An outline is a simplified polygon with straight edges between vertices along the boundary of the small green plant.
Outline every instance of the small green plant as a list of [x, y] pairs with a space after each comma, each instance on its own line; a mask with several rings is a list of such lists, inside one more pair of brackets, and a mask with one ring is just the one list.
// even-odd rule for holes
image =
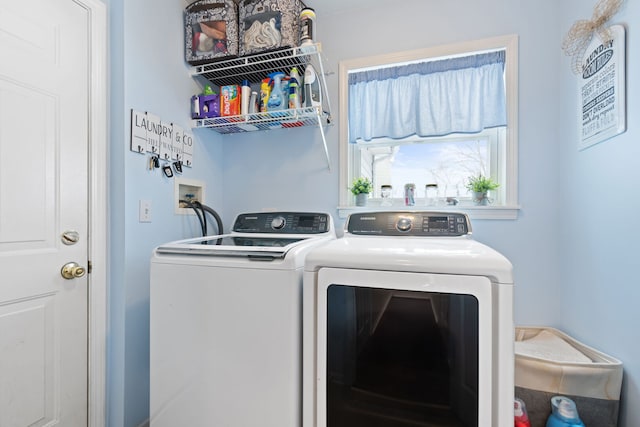
[[352, 185], [350, 189], [353, 195], [355, 195], [363, 193], [367, 194], [372, 192], [372, 183], [368, 178], [364, 177], [359, 177], [354, 180]]
[[485, 177], [481, 175], [469, 177], [468, 180], [467, 189], [473, 192], [480, 193], [485, 193], [488, 191], [493, 190], [499, 187], [499, 184], [495, 182], [490, 178]]

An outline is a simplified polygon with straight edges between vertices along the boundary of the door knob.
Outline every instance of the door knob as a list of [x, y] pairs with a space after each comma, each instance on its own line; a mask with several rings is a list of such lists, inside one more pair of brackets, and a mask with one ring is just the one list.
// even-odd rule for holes
[[85, 268], [81, 266], [74, 262], [69, 262], [62, 267], [61, 272], [62, 277], [69, 280], [70, 279], [79, 278], [84, 276], [86, 272]]

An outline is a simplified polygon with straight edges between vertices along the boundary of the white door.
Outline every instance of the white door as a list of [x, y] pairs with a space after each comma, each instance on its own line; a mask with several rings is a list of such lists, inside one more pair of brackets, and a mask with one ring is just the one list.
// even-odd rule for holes
[[[88, 11], [73, 0], [33, 0], [28, 2], [0, 0], [0, 153], [0, 427], [46, 426], [53, 425], [72, 427], [87, 425], [87, 276], [65, 280], [61, 274], [62, 265], [75, 261], [82, 267], [87, 267], [88, 193], [88, 136], [89, 26]], [[80, 276], [83, 270], [74, 270]]]

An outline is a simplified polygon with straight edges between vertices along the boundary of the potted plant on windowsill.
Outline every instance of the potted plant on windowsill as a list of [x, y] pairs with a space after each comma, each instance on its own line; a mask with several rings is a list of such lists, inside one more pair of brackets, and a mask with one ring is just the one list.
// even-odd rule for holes
[[364, 177], [359, 177], [354, 180], [352, 185], [350, 189], [352, 193], [356, 196], [356, 206], [366, 206], [367, 198], [369, 194], [372, 190], [372, 183], [368, 178]]
[[499, 184], [492, 180], [491, 178], [485, 177], [481, 174], [477, 176], [469, 177], [467, 187], [472, 193], [473, 200], [476, 205], [485, 206], [492, 201], [488, 198], [488, 192], [495, 189], [499, 187]]

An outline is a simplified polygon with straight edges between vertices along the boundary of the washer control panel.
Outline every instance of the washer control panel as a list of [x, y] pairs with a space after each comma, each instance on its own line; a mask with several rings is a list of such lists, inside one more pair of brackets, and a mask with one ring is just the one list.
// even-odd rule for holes
[[358, 235], [401, 236], [420, 236], [424, 237], [435, 236], [442, 236], [453, 237], [471, 234], [471, 227], [468, 216], [463, 213], [421, 211], [417, 212], [396, 212], [384, 211], [380, 212], [357, 213], [350, 215], [346, 228], [348, 233]]
[[260, 213], [246, 213], [238, 215], [235, 221], [233, 228], [233, 232], [252, 233], [311, 234], [318, 234], [330, 232], [331, 224], [329, 215], [324, 213], [279, 212], [262, 212]]

